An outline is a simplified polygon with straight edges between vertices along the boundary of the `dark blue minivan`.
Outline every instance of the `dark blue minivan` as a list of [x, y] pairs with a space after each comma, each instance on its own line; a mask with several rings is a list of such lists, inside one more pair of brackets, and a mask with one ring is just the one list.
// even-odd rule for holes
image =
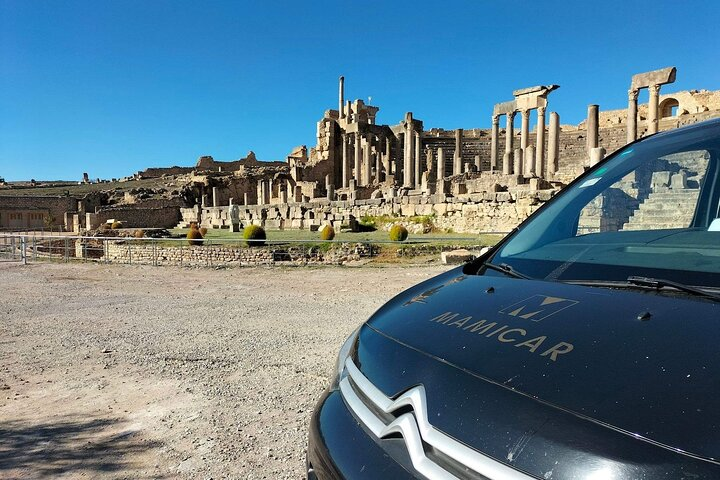
[[643, 138], [621, 149], [582, 175], [481, 258], [417, 285], [389, 301], [349, 337], [340, 350], [335, 378], [320, 400], [311, 421], [307, 463], [309, 479], [551, 479], [555, 480], [720, 479], [720, 119]]

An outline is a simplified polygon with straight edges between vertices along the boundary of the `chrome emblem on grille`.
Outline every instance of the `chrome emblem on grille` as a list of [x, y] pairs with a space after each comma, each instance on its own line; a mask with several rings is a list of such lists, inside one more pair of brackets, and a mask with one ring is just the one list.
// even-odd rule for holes
[[[525, 480], [532, 478], [465, 445], [432, 426], [428, 420], [425, 388], [421, 385], [407, 390], [394, 400], [386, 396], [366, 378], [348, 357], [345, 364], [347, 376], [340, 381], [340, 389], [345, 402], [361, 423], [365, 425], [377, 438], [381, 439], [393, 434], [400, 434], [405, 442], [411, 462], [416, 470], [428, 479], [454, 480], [459, 479], [456, 475], [437, 464], [427, 455], [423, 446], [423, 441], [458, 464], [490, 479]], [[371, 410], [378, 409], [394, 418], [389, 424]], [[403, 407], [410, 407], [412, 411], [396, 416], [391, 415]], [[365, 403], [369, 401], [371, 405]]]

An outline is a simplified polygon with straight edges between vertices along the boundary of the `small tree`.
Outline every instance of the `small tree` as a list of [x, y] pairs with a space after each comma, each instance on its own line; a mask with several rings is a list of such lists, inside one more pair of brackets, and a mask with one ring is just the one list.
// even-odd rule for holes
[[329, 225], [325, 225], [320, 232], [320, 236], [321, 240], [333, 240], [335, 236], [335, 231], [333, 227]]
[[243, 238], [245, 239], [248, 246], [261, 246], [265, 245], [266, 235], [265, 230], [261, 227], [257, 225], [248, 225], [244, 230], [243, 234]]
[[400, 242], [405, 241], [408, 236], [408, 230], [403, 226], [399, 224], [395, 224], [397, 225], [393, 225], [389, 232], [389, 237], [391, 241]]

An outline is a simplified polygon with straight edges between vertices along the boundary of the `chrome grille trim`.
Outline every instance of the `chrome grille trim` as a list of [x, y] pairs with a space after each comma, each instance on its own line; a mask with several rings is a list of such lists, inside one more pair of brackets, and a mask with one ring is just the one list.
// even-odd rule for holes
[[[426, 455], [422, 443], [427, 443], [451, 459], [490, 479], [497, 480], [527, 480], [533, 478], [466, 446], [432, 426], [428, 420], [425, 390], [422, 385], [411, 388], [394, 400], [386, 396], [366, 378], [349, 358], [345, 362], [347, 376], [340, 381], [340, 390], [346, 403], [360, 421], [379, 439], [398, 433], [403, 437], [412, 463], [415, 469], [426, 478], [434, 480], [458, 480], [458, 477], [443, 468]], [[412, 408], [413, 413], [404, 413], [387, 425], [364, 403], [349, 380], [378, 409], [388, 414], [408, 406]]]

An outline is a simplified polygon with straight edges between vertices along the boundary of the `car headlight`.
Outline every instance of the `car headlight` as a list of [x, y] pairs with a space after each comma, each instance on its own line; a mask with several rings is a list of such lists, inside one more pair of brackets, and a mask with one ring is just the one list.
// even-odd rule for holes
[[345, 362], [349, 355], [362, 327], [362, 325], [350, 334], [341, 347], [339, 351], [333, 376], [331, 387], [331, 389], [336, 389], [344, 374], [345, 368]]

